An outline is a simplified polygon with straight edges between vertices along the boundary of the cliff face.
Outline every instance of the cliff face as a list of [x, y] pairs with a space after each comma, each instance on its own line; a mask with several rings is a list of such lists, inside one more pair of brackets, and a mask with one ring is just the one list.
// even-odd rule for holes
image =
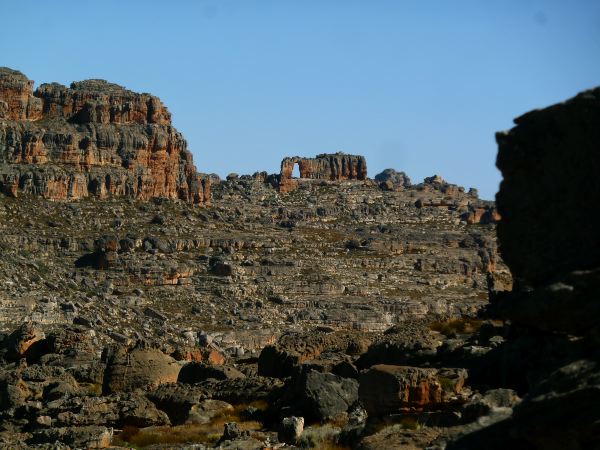
[[18, 72], [2, 68], [0, 72], [0, 190], [15, 197], [20, 191], [55, 200], [76, 199], [91, 196], [102, 198], [110, 196], [122, 196], [142, 200], [158, 197], [178, 199], [194, 203], [210, 203], [210, 180], [198, 174], [184, 138], [171, 124], [170, 113], [158, 98], [147, 94], [138, 94], [102, 80], [89, 80], [72, 84], [70, 88], [55, 83], [43, 85], [32, 94], [33, 82]]
[[0, 119], [19, 120], [29, 119], [34, 120], [41, 118], [42, 104], [40, 99], [33, 96], [33, 81], [29, 80], [20, 72], [7, 68], [0, 68]]
[[305, 179], [313, 179], [334, 181], [349, 180], [365, 180], [367, 177], [367, 165], [364, 157], [357, 155], [349, 155], [340, 152], [333, 154], [322, 154], [318, 155], [314, 158], [288, 157], [282, 161], [281, 166], [279, 188], [280, 192], [289, 192], [294, 190], [297, 186], [297, 181], [292, 178], [293, 169], [296, 164], [299, 166], [300, 178]]
[[[600, 195], [600, 88], [594, 88], [562, 103], [528, 113], [515, 120], [516, 126], [509, 131], [496, 134], [499, 147], [497, 165], [504, 177], [497, 196], [497, 205], [502, 218], [497, 227], [501, 253], [515, 278], [513, 291], [493, 294], [489, 312], [512, 324], [506, 340], [488, 359], [486, 384], [491, 385], [499, 373], [502, 386], [514, 388], [526, 394], [508, 417], [463, 437], [446, 448], [464, 450], [485, 448], [498, 450], [507, 448], [564, 449], [600, 448], [600, 437], [598, 433], [600, 388], [600, 251], [596, 205]], [[484, 367], [485, 359], [477, 364]]]
[[499, 145], [497, 164], [504, 178], [497, 196], [497, 204], [502, 220], [497, 228], [503, 256], [516, 278], [532, 286], [540, 285], [571, 270], [596, 267], [600, 265], [600, 237], [593, 207], [600, 197], [600, 180], [598, 176], [600, 168], [600, 88], [581, 93], [568, 101], [540, 110], [533, 111], [515, 119], [516, 126], [508, 132], [498, 133], [496, 137]]

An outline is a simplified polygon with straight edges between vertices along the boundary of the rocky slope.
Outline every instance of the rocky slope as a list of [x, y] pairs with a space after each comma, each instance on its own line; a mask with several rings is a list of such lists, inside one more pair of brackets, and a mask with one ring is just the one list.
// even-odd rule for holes
[[98, 198], [123, 197], [145, 200], [157, 197], [180, 199], [193, 203], [210, 203], [210, 180], [197, 173], [185, 140], [172, 126], [170, 114], [157, 97], [146, 94], [138, 94], [102, 80], [90, 80], [72, 83], [70, 88], [54, 83], [42, 85], [33, 93], [33, 83], [18, 71], [0, 67], [0, 191], [13, 196], [23, 193], [36, 194], [52, 200], [77, 199], [93, 196]]
[[[505, 176], [495, 205], [477, 198], [477, 194], [433, 176], [414, 186], [404, 173], [388, 170], [369, 180], [363, 158], [341, 154], [285, 159], [280, 174], [233, 175], [224, 181], [213, 180], [213, 203], [202, 207], [170, 198], [83, 198], [73, 202], [51, 202], [23, 192], [17, 197], [0, 195], [0, 363], [0, 443], [7, 448], [102, 448], [107, 447], [261, 449], [269, 448], [401, 449], [566, 449], [599, 448], [597, 399], [600, 376], [598, 346], [598, 252], [593, 231], [583, 219], [593, 222], [593, 199], [600, 198], [600, 185], [590, 172], [597, 166], [600, 90], [593, 90], [562, 104], [522, 116], [513, 130], [499, 134], [498, 164]], [[21, 95], [3, 110], [27, 118], [31, 95]], [[500, 213], [499, 242], [509, 268], [497, 254], [495, 232]], [[304, 161], [300, 179], [290, 178], [293, 165]], [[60, 105], [81, 104], [75, 93]], [[154, 121], [164, 120], [164, 112], [152, 109]], [[95, 117], [101, 122], [108, 114], [101, 108]], [[568, 201], [573, 192], [579, 192], [582, 200]], [[559, 170], [570, 175], [568, 180], [556, 176]], [[2, 163], [1, 170], [21, 163]]]

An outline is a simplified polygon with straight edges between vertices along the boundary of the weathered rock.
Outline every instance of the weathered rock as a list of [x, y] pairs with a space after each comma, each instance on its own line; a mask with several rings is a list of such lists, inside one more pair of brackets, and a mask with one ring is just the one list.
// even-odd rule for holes
[[171, 125], [171, 115], [158, 98], [147, 94], [137, 94], [118, 85], [99, 79], [93, 79], [74, 83], [68, 88], [57, 83], [42, 84], [35, 93], [42, 100], [44, 115], [50, 117], [64, 117], [72, 122], [80, 124], [94, 122], [107, 124], [112, 123], [125, 124], [129, 123]]
[[363, 439], [356, 448], [360, 450], [421, 450], [425, 448], [437, 448], [430, 446], [440, 434], [440, 430], [435, 428], [423, 427], [417, 427], [417, 429], [408, 429], [399, 425], [387, 427]]
[[377, 416], [404, 411], [416, 411], [439, 406], [449, 401], [451, 397], [460, 392], [464, 384], [467, 372], [462, 369], [446, 369], [442, 371], [431, 368], [421, 368], [406, 366], [377, 365], [360, 375], [359, 398], [370, 416]]
[[196, 404], [192, 405], [188, 413], [186, 423], [199, 424], [203, 424], [208, 423], [216, 417], [221, 416], [229, 412], [232, 412], [234, 408], [231, 404], [218, 400], [208, 399]]
[[417, 365], [435, 356], [437, 348], [443, 343], [440, 334], [432, 331], [422, 323], [417, 323], [413, 324], [407, 323], [395, 327], [389, 330], [363, 353], [357, 361], [357, 365], [361, 370], [377, 364], [402, 365]]
[[548, 332], [559, 331], [580, 335], [600, 325], [600, 303], [597, 298], [597, 294], [600, 290], [600, 269], [575, 271], [566, 274], [545, 285], [539, 286], [535, 289], [521, 292], [512, 292], [508, 295], [501, 295], [494, 299], [493, 311], [500, 317], [510, 320], [517, 324]]
[[31, 393], [28, 386], [17, 374], [8, 372], [8, 373], [0, 373], [0, 410], [4, 411], [6, 410], [13, 409], [22, 405], [30, 397]]
[[504, 177], [497, 195], [497, 205], [502, 219], [497, 229], [503, 257], [515, 277], [523, 282], [534, 285], [551, 281], [555, 277], [570, 271], [600, 266], [600, 252], [590, 250], [600, 248], [600, 236], [596, 231], [597, 214], [593, 206], [600, 196], [600, 180], [597, 175], [598, 159], [598, 144], [600, 140], [600, 88], [583, 92], [568, 101], [540, 110], [535, 110], [515, 119], [516, 127], [507, 132], [496, 134], [499, 147], [497, 165]]
[[38, 98], [33, 96], [33, 81], [29, 80], [21, 72], [4, 67], [0, 67], [0, 119], [19, 120], [36, 120], [41, 117], [42, 109], [42, 101]]
[[5, 343], [5, 347], [7, 351], [6, 357], [13, 360], [15, 360], [26, 357], [35, 357], [40, 356], [42, 352], [38, 347], [42, 346], [46, 347], [44, 340], [45, 338], [45, 334], [39, 327], [32, 323], [24, 323], [9, 335]]
[[219, 443], [226, 441], [231, 441], [235, 440], [242, 439], [249, 436], [249, 431], [243, 430], [239, 427], [237, 423], [233, 422], [229, 422], [224, 425], [224, 431]]
[[210, 395], [207, 390], [200, 387], [180, 384], [163, 384], [154, 391], [148, 393], [148, 397], [158, 408], [166, 413], [173, 424], [183, 424], [188, 418], [190, 410], [194, 405], [199, 403], [208, 398]]
[[113, 429], [97, 426], [86, 426], [88, 427], [62, 428], [54, 428], [42, 429], [34, 432], [30, 442], [32, 444], [42, 444], [47, 443], [52, 444], [60, 442], [76, 448], [96, 449], [101, 448], [108, 448], [111, 444], [113, 433]]
[[[495, 372], [515, 375], [504, 379], [515, 384], [526, 394], [520, 403], [506, 413], [482, 417], [450, 445], [448, 449], [502, 448], [529, 449], [567, 449], [600, 448], [598, 425], [600, 419], [598, 407], [600, 375], [595, 337], [598, 329], [598, 307], [600, 255], [597, 250], [599, 239], [594, 229], [595, 218], [594, 201], [600, 192], [596, 171], [600, 141], [600, 88], [580, 94], [567, 102], [529, 113], [515, 120], [517, 126], [508, 132], [497, 134], [499, 149], [497, 164], [504, 176], [497, 199], [502, 218], [498, 230], [502, 253], [515, 277], [515, 286], [512, 292], [497, 293], [490, 311], [513, 323], [512, 333], [504, 343], [488, 354], [496, 357]], [[514, 365], [515, 356], [524, 363]]]
[[[478, 394], [472, 397], [461, 409], [463, 422], [468, 422], [473, 421], [482, 416], [486, 416], [495, 411], [502, 410], [509, 410], [519, 403], [520, 399], [516, 392], [510, 389], [493, 389], [482, 394]], [[512, 411], [508, 411], [508, 415], [512, 414]]]
[[199, 362], [190, 362], [182, 367], [179, 373], [177, 381], [186, 384], [192, 384], [199, 383], [208, 379], [213, 378], [211, 379], [221, 380], [237, 378], [245, 378], [245, 375], [235, 368], [234, 367], [220, 366], [214, 366]]
[[373, 178], [380, 183], [380, 187], [384, 188], [387, 190], [391, 190], [400, 188], [409, 187], [411, 184], [410, 178], [403, 172], [398, 172], [393, 169], [389, 168], [384, 170], [378, 174]]
[[301, 179], [325, 180], [333, 181], [344, 180], [365, 180], [367, 177], [367, 167], [365, 157], [356, 155], [349, 155], [340, 152], [333, 154], [322, 154], [318, 155], [314, 158], [290, 157], [285, 158], [282, 162], [278, 189], [282, 192], [289, 192], [295, 190], [298, 185], [297, 180], [293, 179], [292, 175], [295, 164], [298, 164]]
[[123, 391], [130, 391], [138, 388], [153, 389], [164, 383], [176, 383], [181, 366], [173, 358], [156, 349], [135, 348], [131, 350], [123, 347], [118, 347], [107, 359], [107, 366], [104, 378], [103, 392], [108, 393]]
[[487, 426], [480, 426], [458, 438], [446, 448], [450, 450], [463, 449], [467, 450], [479, 448], [484, 444], [490, 449], [513, 448], [558, 450], [563, 449], [598, 448], [597, 423], [600, 419], [597, 404], [600, 393], [600, 374], [597, 361], [579, 360], [560, 368], [542, 382], [515, 407], [512, 416]]
[[299, 417], [291, 416], [283, 419], [278, 434], [278, 440], [285, 443], [292, 444], [296, 443], [302, 435], [304, 428], [304, 417]]
[[[70, 89], [56, 83], [43, 85], [31, 96], [32, 83], [18, 72], [0, 69], [0, 107], [0, 191], [15, 196], [22, 192], [39, 195], [53, 200], [76, 199], [92, 196], [103, 198], [110, 196], [135, 198], [145, 200], [155, 197], [179, 199], [194, 203], [210, 203], [210, 179], [197, 174], [184, 137], [172, 127], [169, 114], [158, 98], [145, 94], [138, 94], [102, 80], [89, 80], [72, 84]], [[35, 121], [43, 116], [44, 121]]]
[[338, 418], [346, 413], [352, 404], [358, 400], [358, 384], [356, 380], [344, 378], [328, 373], [321, 373], [307, 368], [295, 379], [290, 381], [285, 402], [289, 403], [293, 411], [303, 416], [309, 421], [324, 421], [330, 419]]
[[371, 342], [368, 337], [350, 333], [332, 333], [314, 332], [312, 333], [290, 333], [282, 335], [276, 345], [266, 346], [261, 352], [258, 362], [258, 371], [259, 375], [281, 378], [295, 374], [302, 363], [318, 358], [323, 351], [338, 351], [349, 354], [363, 353]]

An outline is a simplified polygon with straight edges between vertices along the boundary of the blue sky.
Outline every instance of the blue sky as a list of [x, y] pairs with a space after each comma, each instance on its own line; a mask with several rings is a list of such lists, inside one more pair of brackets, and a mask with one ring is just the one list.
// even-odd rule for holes
[[510, 128], [513, 118], [529, 110], [569, 98], [580, 91], [600, 84], [600, 0], [444, 0], [293, 0], [59, 1], [1, 0], [2, 23], [0, 30], [0, 64], [18, 69], [38, 83], [56, 81], [63, 83], [90, 78], [103, 78], [137, 91], [149, 92], [160, 97], [173, 114], [174, 124], [185, 135], [200, 172], [230, 173], [278, 172], [281, 158], [292, 155], [313, 156], [319, 153], [341, 151], [366, 155], [371, 177], [388, 166], [405, 171], [415, 183], [436, 172], [451, 182], [479, 189], [481, 197], [492, 199], [501, 177], [495, 167], [495, 131]]

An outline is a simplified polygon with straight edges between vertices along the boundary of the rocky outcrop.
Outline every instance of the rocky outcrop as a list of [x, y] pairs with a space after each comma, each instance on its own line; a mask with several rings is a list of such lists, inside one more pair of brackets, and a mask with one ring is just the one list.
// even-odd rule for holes
[[277, 344], [265, 346], [258, 359], [258, 373], [263, 376], [284, 378], [296, 374], [301, 364], [316, 359], [325, 351], [335, 351], [348, 354], [357, 354], [365, 351], [370, 343], [369, 338], [356, 334], [343, 332], [333, 333], [314, 332], [310, 333], [289, 333], [282, 335]]
[[309, 421], [323, 421], [338, 418], [346, 413], [350, 407], [358, 400], [358, 382], [353, 379], [345, 378], [329, 373], [323, 373], [307, 368], [300, 374], [288, 383], [287, 391], [282, 400], [284, 405], [289, 405], [293, 412], [304, 417]]
[[448, 402], [451, 397], [461, 391], [466, 377], [466, 371], [459, 369], [440, 369], [385, 365], [375, 365], [360, 376], [359, 397], [369, 415], [380, 416], [393, 413], [415, 411], [436, 407]]
[[42, 100], [42, 109], [44, 117], [62, 117], [73, 123], [84, 124], [88, 123], [119, 124], [148, 124], [171, 125], [171, 115], [159, 98], [146, 93], [140, 94], [130, 91], [119, 85], [98, 79], [92, 79], [79, 82], [73, 82], [69, 88], [58, 83], [41, 84], [34, 95]]
[[197, 204], [210, 203], [210, 179], [197, 173], [184, 137], [172, 126], [169, 112], [158, 98], [147, 94], [138, 94], [103, 80], [90, 80], [72, 83], [70, 88], [54, 83], [42, 85], [32, 94], [33, 83], [19, 72], [4, 68], [0, 70], [0, 191], [15, 197], [19, 192], [43, 196], [53, 200], [76, 199], [92, 196], [100, 198], [123, 197], [145, 200], [156, 197], [178, 199]]
[[[513, 291], [494, 294], [490, 312], [512, 323], [510, 338], [499, 348], [496, 373], [512, 374], [503, 381], [522, 380], [516, 386], [526, 393], [509, 416], [478, 427], [446, 447], [450, 449], [503, 448], [562, 449], [600, 448], [598, 429], [600, 414], [597, 403], [600, 398], [600, 373], [598, 348], [600, 276], [600, 239], [596, 230], [596, 201], [600, 196], [600, 183], [597, 178], [600, 142], [600, 87], [580, 94], [564, 103], [528, 113], [515, 120], [517, 126], [505, 133], [497, 133], [499, 148], [497, 164], [504, 176], [497, 198], [501, 220], [498, 227], [501, 253], [515, 278]], [[538, 362], [528, 366], [532, 359]]]
[[350, 180], [365, 180], [367, 177], [367, 167], [366, 160], [363, 156], [355, 155], [350, 155], [340, 152], [333, 154], [319, 154], [315, 158], [287, 157], [282, 161], [279, 182], [279, 192], [289, 192], [295, 190], [298, 185], [298, 180], [291, 177], [296, 163], [298, 166], [300, 175], [300, 179], [325, 180], [331, 181]]
[[42, 117], [42, 100], [33, 96], [33, 86], [34, 82], [28, 79], [21, 72], [4, 67], [0, 67], [0, 120], [36, 120]]
[[497, 165], [504, 177], [497, 198], [497, 206], [502, 219], [498, 231], [503, 256], [516, 279], [532, 285], [539, 285], [561, 274], [577, 269], [587, 269], [600, 266], [600, 236], [597, 231], [597, 213], [594, 206], [600, 196], [600, 180], [598, 176], [598, 152], [600, 140], [600, 87], [583, 93], [563, 103], [528, 113], [514, 120], [517, 126], [507, 132], [498, 133], [496, 137], [499, 147]]
[[388, 168], [376, 175], [374, 179], [378, 182], [381, 188], [385, 190], [393, 190], [400, 189], [411, 186], [411, 181], [409, 177], [403, 172], [398, 172], [394, 169]]

